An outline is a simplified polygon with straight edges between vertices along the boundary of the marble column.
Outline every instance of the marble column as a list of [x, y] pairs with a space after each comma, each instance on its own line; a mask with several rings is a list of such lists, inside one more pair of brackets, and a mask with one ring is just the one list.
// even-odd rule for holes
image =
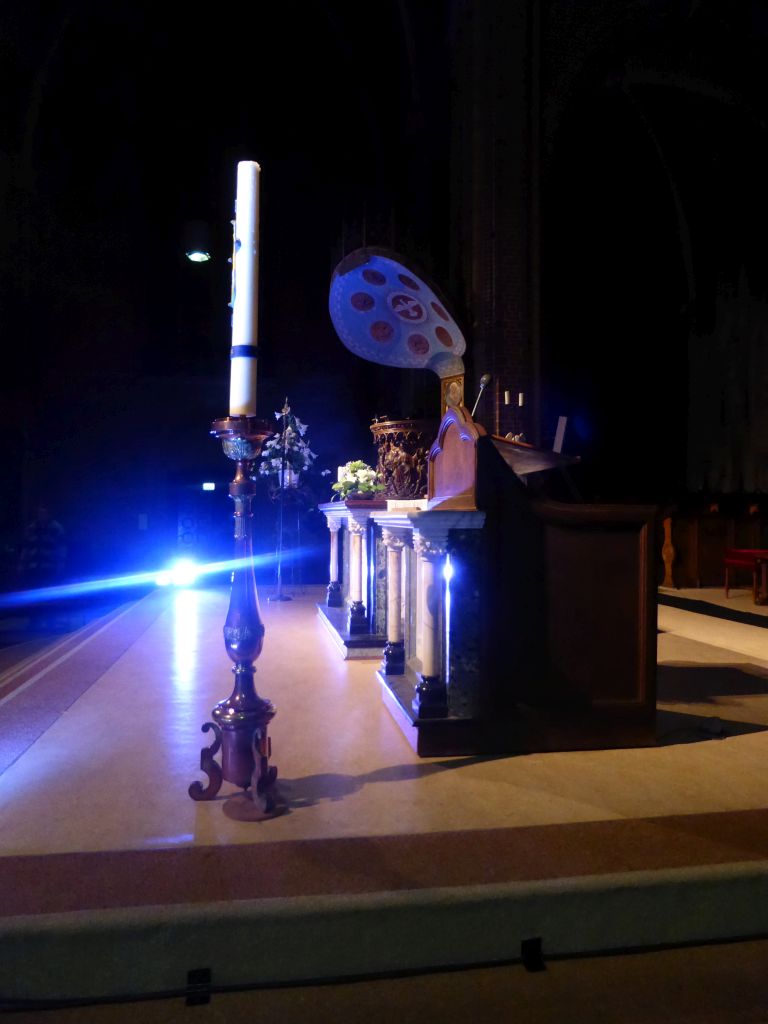
[[369, 602], [370, 595], [369, 590], [369, 567], [368, 522], [367, 520], [362, 524], [363, 528], [361, 536], [360, 555], [361, 572], [360, 573], [360, 588], [361, 600], [364, 606], [366, 617], [367, 619], [371, 609]]
[[421, 663], [421, 672], [412, 706], [415, 713], [420, 717], [442, 717], [447, 715], [447, 691], [442, 671], [440, 630], [443, 583], [441, 570], [445, 552], [445, 543], [443, 539], [429, 538], [418, 532], [414, 534], [414, 548], [419, 558], [419, 581], [418, 606], [420, 621], [417, 637], [419, 647], [417, 654]]
[[339, 534], [341, 523], [339, 519], [328, 518], [327, 522], [330, 535], [330, 561], [329, 582], [327, 590], [327, 607], [342, 607], [343, 603], [342, 587], [339, 578]]
[[348, 628], [350, 635], [368, 632], [368, 625], [366, 609], [363, 599], [363, 542], [365, 530], [365, 523], [350, 517], [347, 522], [350, 538], [349, 595], [349, 613]]
[[382, 534], [382, 540], [387, 552], [387, 643], [384, 649], [384, 659], [381, 670], [387, 675], [400, 675], [404, 673], [405, 661], [402, 617], [403, 613], [402, 602], [402, 552], [405, 545], [403, 539], [385, 527]]

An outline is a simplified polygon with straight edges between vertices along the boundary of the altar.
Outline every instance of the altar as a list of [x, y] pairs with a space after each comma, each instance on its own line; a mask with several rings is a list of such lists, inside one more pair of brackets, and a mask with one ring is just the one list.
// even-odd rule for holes
[[319, 507], [325, 516], [330, 536], [329, 582], [325, 602], [318, 606], [321, 618], [344, 658], [371, 658], [379, 655], [385, 642], [385, 608], [377, 593], [377, 546], [380, 542], [373, 529], [372, 512], [387, 509], [385, 500], [348, 500], [324, 503]]
[[[463, 407], [449, 406], [429, 455], [428, 495], [423, 501], [363, 503], [363, 509], [322, 505], [332, 536], [330, 593], [347, 596], [347, 623], [353, 623], [358, 593], [368, 601], [358, 627], [382, 661], [377, 673], [384, 701], [416, 752], [421, 756], [643, 746], [654, 742], [655, 702], [655, 508], [643, 506], [567, 504], [534, 497], [524, 480], [563, 462], [558, 456], [487, 435]], [[347, 537], [347, 563], [340, 559], [338, 533]]]

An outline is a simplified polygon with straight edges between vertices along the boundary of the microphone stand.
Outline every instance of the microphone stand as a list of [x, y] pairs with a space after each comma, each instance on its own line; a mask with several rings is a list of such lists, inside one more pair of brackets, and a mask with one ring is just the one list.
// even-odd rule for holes
[[490, 374], [484, 374], [480, 381], [479, 391], [470, 415], [473, 419], [477, 408], [485, 389], [492, 379]]
[[287, 415], [289, 408], [286, 399], [282, 412], [282, 436], [283, 442], [281, 456], [281, 463], [279, 497], [278, 531], [277, 568], [276, 580], [277, 586], [276, 593], [267, 599], [270, 601], [282, 602], [292, 600], [291, 596], [282, 594], [282, 562], [283, 540], [284, 499], [287, 450]]

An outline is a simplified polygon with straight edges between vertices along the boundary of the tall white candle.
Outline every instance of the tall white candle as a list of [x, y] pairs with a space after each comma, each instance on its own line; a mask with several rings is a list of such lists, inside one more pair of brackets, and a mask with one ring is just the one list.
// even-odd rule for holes
[[256, 415], [256, 403], [258, 316], [259, 216], [259, 187], [260, 167], [255, 161], [240, 161], [237, 167], [237, 182], [235, 216], [235, 238], [233, 258], [232, 335], [230, 390], [230, 415]]

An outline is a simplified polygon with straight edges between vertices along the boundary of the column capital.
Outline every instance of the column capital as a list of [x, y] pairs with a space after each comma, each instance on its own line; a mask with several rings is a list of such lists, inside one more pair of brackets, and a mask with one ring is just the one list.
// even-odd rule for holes
[[418, 555], [422, 558], [430, 560], [437, 560], [446, 554], [447, 544], [447, 535], [442, 537], [438, 537], [434, 535], [426, 536], [417, 530], [414, 534], [414, 549]]
[[386, 549], [398, 551], [406, 546], [406, 541], [401, 535], [386, 528], [382, 529], [382, 541]]
[[346, 517], [346, 509], [338, 503], [328, 502], [322, 505], [318, 505], [318, 510], [322, 512], [325, 517], [329, 530], [338, 530]]
[[[371, 510], [367, 508], [363, 510], [357, 508], [347, 510], [347, 518], [346, 520], [348, 529], [353, 532], [360, 532], [365, 530], [371, 517]], [[355, 526], [359, 526], [360, 530], [356, 530]]]
[[347, 521], [347, 530], [352, 535], [362, 536], [365, 532], [365, 519], [363, 522], [351, 517]]

